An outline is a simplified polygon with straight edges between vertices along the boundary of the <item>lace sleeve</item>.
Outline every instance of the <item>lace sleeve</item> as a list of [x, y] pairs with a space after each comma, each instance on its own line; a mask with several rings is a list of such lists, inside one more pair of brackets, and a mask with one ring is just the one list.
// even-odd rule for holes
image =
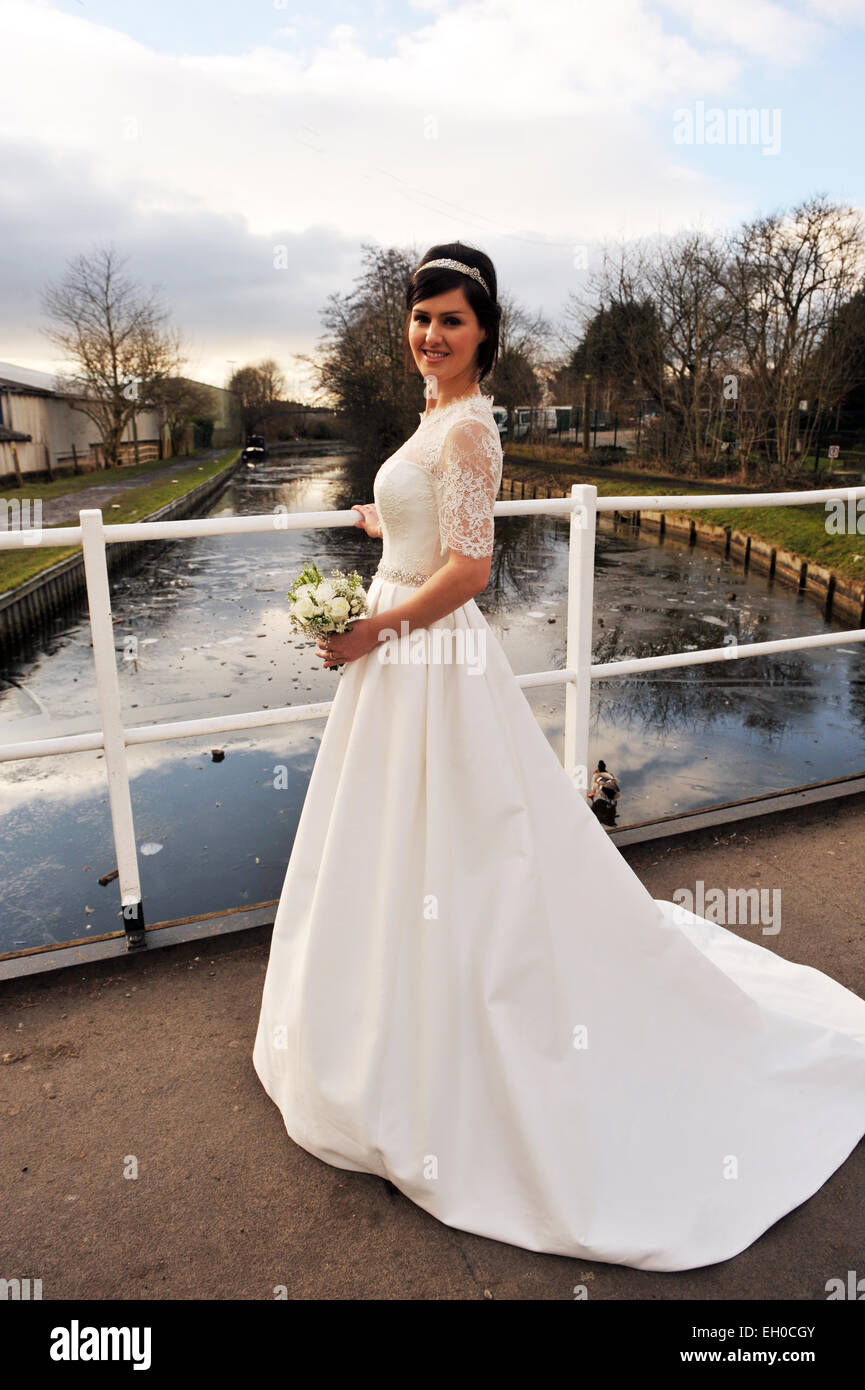
[[502, 451], [498, 431], [493, 432], [487, 423], [469, 418], [457, 422], [446, 435], [435, 471], [439, 482], [439, 524], [442, 555], [448, 548], [471, 558], [481, 558], [493, 554], [494, 527], [493, 508], [500, 485], [502, 468]]

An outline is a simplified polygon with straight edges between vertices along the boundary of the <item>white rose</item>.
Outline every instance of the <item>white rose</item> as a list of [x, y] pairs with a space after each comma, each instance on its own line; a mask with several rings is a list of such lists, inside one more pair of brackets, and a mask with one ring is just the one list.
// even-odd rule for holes
[[292, 611], [295, 616], [302, 620], [307, 620], [313, 616], [316, 610], [315, 606], [310, 598], [305, 594], [294, 603]]
[[329, 606], [330, 615], [337, 622], [343, 621], [348, 617], [350, 610], [350, 606], [347, 600], [343, 597], [337, 596], [331, 602]]
[[324, 580], [317, 586], [316, 593], [316, 598], [320, 604], [325, 602], [334, 597], [335, 589], [333, 582], [330, 580]]

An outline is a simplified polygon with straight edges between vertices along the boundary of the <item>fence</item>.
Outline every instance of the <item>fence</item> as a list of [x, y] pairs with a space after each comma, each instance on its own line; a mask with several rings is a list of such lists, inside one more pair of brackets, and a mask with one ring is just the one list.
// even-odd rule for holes
[[[136, 441], [122, 440], [117, 447], [118, 465], [123, 466], [133, 466], [156, 461], [162, 457], [162, 447], [160, 439], [140, 439]], [[105, 451], [101, 443], [90, 445], [89, 468], [102, 468], [105, 463]]]
[[[83, 550], [100, 728], [88, 733], [0, 745], [0, 763], [100, 749], [104, 751], [122, 913], [127, 949], [138, 949], [146, 943], [126, 751], [129, 746], [196, 735], [222, 733], [327, 717], [331, 701], [128, 728], [123, 725], [110, 602], [106, 545], [155, 540], [175, 541], [192, 537], [357, 525], [356, 511], [287, 513], [104, 525], [100, 509], [81, 510], [79, 527], [0, 531], [0, 550], [24, 546], [51, 547], [81, 544]], [[672, 510], [814, 504], [840, 498], [846, 501], [865, 498], [865, 487], [791, 493], [599, 498], [593, 485], [573, 485], [570, 497], [495, 502], [495, 516], [543, 513], [570, 516], [566, 668], [516, 676], [522, 688], [566, 684], [564, 768], [580, 791], [589, 781], [588, 748], [591, 681], [663, 669], [865, 641], [865, 628], [598, 664], [591, 664], [594, 559], [597, 513], [604, 511]]]

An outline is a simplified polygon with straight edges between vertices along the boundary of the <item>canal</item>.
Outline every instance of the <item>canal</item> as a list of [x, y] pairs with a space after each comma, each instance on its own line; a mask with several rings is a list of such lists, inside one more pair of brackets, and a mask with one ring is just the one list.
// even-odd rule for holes
[[[618, 825], [865, 771], [865, 651], [861, 645], [794, 652], [594, 682], [590, 758], [603, 757], [622, 785]], [[184, 539], [166, 548], [148, 545], [144, 568], [111, 581], [123, 718], [128, 726], [332, 699], [340, 675], [322, 670], [310, 646], [290, 631], [285, 593], [303, 562], [314, 557], [322, 570], [357, 567], [367, 581], [376, 567], [381, 545], [353, 528]], [[278, 899], [324, 720], [287, 727], [130, 747], [128, 754], [145, 917], [148, 924]], [[117, 879], [100, 886], [98, 879], [115, 868], [102, 752], [89, 752], [0, 765], [0, 953], [120, 930]], [[839, 630], [850, 623], [825, 621], [815, 602], [706, 550], [638, 534], [603, 519], [597, 545], [593, 660], [597, 662]], [[562, 518], [499, 517], [490, 585], [478, 601], [516, 673], [564, 666], [568, 525]], [[41, 644], [22, 651], [0, 669], [0, 739], [7, 742], [89, 731], [98, 726], [86, 607]], [[334, 446], [331, 452], [298, 454], [238, 473], [211, 515], [340, 509], [372, 498], [352, 456]], [[558, 687], [524, 692], [552, 746], [562, 756], [565, 689]]]

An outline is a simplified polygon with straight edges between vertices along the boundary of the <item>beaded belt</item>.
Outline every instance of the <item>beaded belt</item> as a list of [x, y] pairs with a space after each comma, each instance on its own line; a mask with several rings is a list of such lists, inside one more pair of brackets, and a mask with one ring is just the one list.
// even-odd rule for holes
[[386, 563], [380, 563], [375, 573], [375, 577], [413, 586], [419, 586], [432, 576], [414, 572]]

